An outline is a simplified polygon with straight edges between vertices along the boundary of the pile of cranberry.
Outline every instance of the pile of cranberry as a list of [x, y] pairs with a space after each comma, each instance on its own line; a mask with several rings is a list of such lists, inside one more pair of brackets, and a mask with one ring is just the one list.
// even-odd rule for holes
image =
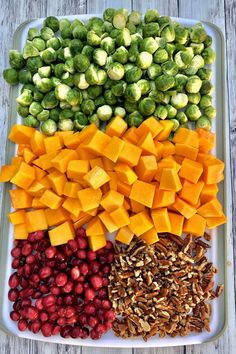
[[110, 266], [114, 258], [113, 244], [108, 241], [105, 247], [96, 252], [89, 250], [85, 229], [79, 228], [75, 238], [64, 245], [55, 247], [50, 245], [47, 232], [40, 231], [29, 234], [27, 241], [15, 241], [14, 247], [11, 252], [13, 258], [12, 267], [15, 271], [9, 278], [10, 289], [8, 295], [10, 301], [14, 302], [10, 316], [13, 321], [17, 321], [19, 330], [24, 332], [27, 328], [34, 333], [41, 332], [46, 337], [58, 334], [65, 338], [71, 337], [84, 339], [90, 336], [93, 339], [98, 339], [111, 328], [116, 315], [111, 307], [111, 303], [108, 298], [108, 290]]

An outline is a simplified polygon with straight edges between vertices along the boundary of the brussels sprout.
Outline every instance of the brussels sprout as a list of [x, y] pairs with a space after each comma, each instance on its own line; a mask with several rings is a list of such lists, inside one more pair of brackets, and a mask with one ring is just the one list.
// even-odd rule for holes
[[110, 33], [109, 35], [112, 39], [116, 39], [121, 30], [119, 29], [113, 28]]
[[128, 117], [128, 118], [127, 122], [130, 127], [137, 127], [142, 123], [143, 119], [142, 115], [137, 111], [135, 111], [131, 113]]
[[31, 115], [29, 115], [23, 119], [23, 125], [31, 127], [36, 128], [39, 126], [39, 122], [36, 118]]
[[74, 128], [77, 130], [81, 130], [85, 128], [88, 124], [89, 122], [87, 117], [81, 112], [77, 112], [78, 114], [78, 118], [75, 118], [74, 121]]
[[65, 119], [59, 120], [58, 125], [58, 129], [61, 131], [69, 131], [73, 130], [74, 126], [74, 124], [72, 120], [68, 118], [69, 119]]
[[131, 36], [129, 30], [127, 28], [123, 28], [120, 32], [116, 38], [116, 42], [118, 46], [122, 46], [126, 47], [130, 46], [131, 42]]
[[86, 71], [89, 68], [90, 62], [88, 58], [88, 57], [83, 54], [77, 54], [74, 58], [74, 66], [76, 70], [77, 71], [81, 73]]
[[185, 88], [187, 92], [192, 93], [198, 93], [200, 90], [202, 85], [202, 81], [199, 77], [195, 75], [196, 76], [189, 77], [186, 84]]
[[47, 109], [51, 109], [56, 107], [57, 106], [59, 102], [55, 95], [54, 91], [51, 91], [47, 93], [44, 97], [41, 103], [43, 108]]
[[146, 11], [144, 18], [145, 23], [155, 22], [158, 21], [160, 15], [159, 14], [157, 10], [155, 9], [150, 9]]
[[204, 46], [206, 47], [210, 47], [212, 44], [212, 37], [209, 35], [208, 34], [204, 42]]
[[82, 112], [86, 115], [92, 115], [92, 113], [93, 113], [95, 109], [95, 105], [93, 101], [90, 99], [86, 99], [82, 101], [81, 108]]
[[139, 68], [135, 66], [134, 66], [125, 73], [125, 81], [128, 83], [133, 83], [139, 81], [142, 76], [142, 70]]
[[128, 18], [128, 11], [126, 9], [122, 8], [117, 10], [116, 10], [114, 15], [113, 18], [113, 22], [112, 20], [113, 26], [117, 29], [124, 29], [126, 25]]
[[153, 59], [152, 55], [148, 52], [143, 51], [143, 52], [140, 53], [137, 58], [136, 63], [138, 67], [142, 69], [146, 69], [150, 67], [153, 61]]
[[188, 77], [182, 74], [177, 74], [175, 77], [175, 86], [174, 86], [178, 93], [179, 92], [183, 92], [188, 79]]
[[59, 21], [59, 24], [60, 34], [63, 39], [72, 38], [72, 33], [71, 24], [69, 20], [64, 18]]
[[199, 107], [200, 105], [200, 108], [204, 110], [206, 108], [210, 106], [212, 106], [212, 97], [209, 95], [203, 95], [200, 100]]
[[198, 120], [201, 115], [201, 112], [197, 105], [193, 104], [189, 105], [185, 111], [185, 113], [187, 117], [190, 121], [194, 121]]
[[105, 98], [102, 96], [98, 96], [100, 97], [96, 98], [94, 102], [96, 107], [102, 106], [106, 104]]
[[168, 51], [167, 53], [166, 49], [160, 48], [158, 48], [153, 57], [154, 62], [159, 64], [162, 63], [166, 62], [168, 59]]
[[71, 118], [72, 120], [74, 117], [74, 112], [69, 108], [63, 108], [60, 113], [59, 116], [59, 120], [67, 119]]
[[108, 76], [107, 78], [107, 74], [105, 70], [101, 70], [101, 69], [97, 71], [98, 80], [97, 84], [100, 85], [104, 85], [106, 83]]
[[160, 65], [155, 63], [151, 65], [147, 70], [147, 74], [150, 80], [154, 80], [155, 79], [159, 76], [161, 75], [162, 71], [162, 69]]
[[166, 107], [162, 105], [158, 105], [156, 109], [155, 108], [154, 116], [160, 119], [165, 120], [163, 119], [167, 118], [167, 116], [168, 112]]
[[27, 83], [23, 85], [20, 92], [22, 93], [25, 89], [27, 89], [31, 91], [31, 92], [35, 92], [34, 91], [35, 86], [34, 85], [30, 83]]
[[99, 129], [100, 123], [100, 121], [97, 114], [93, 114], [92, 116], [88, 118], [90, 124], [95, 124]]
[[189, 33], [188, 29], [181, 26], [176, 26], [175, 29], [175, 42], [181, 44], [186, 44], [187, 40], [188, 42]]
[[214, 89], [214, 88], [210, 81], [206, 80], [203, 80], [202, 83], [201, 90], [200, 88], [200, 93], [203, 95], [211, 95]]
[[103, 13], [103, 17], [104, 21], [112, 22], [116, 11], [114, 8], [107, 8]]
[[162, 99], [161, 103], [168, 104], [169, 104], [170, 100], [170, 95], [169, 92], [171, 91], [168, 91], [168, 93], [164, 93], [163, 99]]
[[31, 41], [35, 38], [38, 37], [40, 37], [40, 33], [38, 29], [39, 28], [29, 28], [27, 36], [27, 38], [30, 42]]
[[198, 55], [194, 56], [190, 65], [185, 71], [186, 75], [195, 75], [199, 69], [203, 68], [205, 64], [204, 61], [204, 60], [201, 55]]
[[45, 93], [46, 93], [52, 90], [53, 87], [51, 79], [47, 78], [39, 78], [41, 79], [36, 82], [36, 86], [40, 92]]
[[28, 107], [24, 106], [26, 107], [19, 105], [17, 107], [17, 111], [20, 116], [24, 118], [26, 118], [29, 114], [29, 107], [27, 106]]
[[29, 107], [29, 112], [31, 115], [36, 117], [37, 115], [43, 111], [43, 107], [42, 106], [39, 102], [33, 101]]
[[37, 119], [40, 121], [46, 121], [49, 117], [49, 110], [47, 110], [43, 109], [37, 116]]
[[160, 31], [160, 36], [165, 39], [167, 43], [172, 42], [175, 40], [175, 30], [173, 25], [169, 23], [169, 24], [161, 26]]
[[93, 46], [91, 47], [98, 46], [101, 42], [101, 38], [93, 31], [88, 31], [87, 36], [87, 41], [88, 45]]
[[135, 25], [136, 26], [140, 24], [141, 22], [141, 13], [138, 11], [132, 11], [129, 16], [128, 19], [128, 21]]
[[53, 16], [50, 16], [45, 19], [43, 24], [44, 26], [49, 28], [53, 30], [53, 32], [57, 32], [59, 29], [59, 22], [57, 18]]
[[[128, 61], [128, 63], [124, 65], [125, 73], [129, 70], [135, 67], [136, 66], [132, 63], [129, 63]], [[139, 70], [141, 70], [140, 68]]]
[[63, 49], [63, 53], [64, 61], [68, 60], [66, 59], [70, 59], [72, 58], [72, 54], [71, 50], [69, 46], [68, 46]]
[[125, 110], [129, 113], [131, 113], [139, 109], [138, 108], [137, 102], [132, 103], [128, 101], [124, 101], [124, 106]]
[[107, 58], [107, 52], [105, 50], [98, 48], [99, 49], [95, 49], [93, 53], [93, 57], [94, 63], [100, 66], [104, 66], [106, 64]]
[[71, 89], [70, 87], [64, 84], [62, 84], [58, 85], [55, 89], [55, 95], [58, 100], [62, 101], [67, 99], [68, 95], [68, 93]]
[[107, 32], [106, 36], [107, 38], [107, 34], [111, 34], [110, 33], [114, 28], [112, 24], [113, 23], [107, 22], [109, 21], [104, 21], [104, 26], [106, 34]]
[[118, 62], [113, 62], [115, 63], [112, 63], [107, 71], [107, 73], [110, 79], [113, 80], [121, 80], [123, 78], [124, 74], [124, 68], [122, 64]]
[[138, 81], [137, 84], [139, 87], [141, 91], [141, 95], [145, 95], [150, 92], [151, 89], [149, 81], [145, 79], [142, 79]]
[[61, 44], [61, 46], [64, 50], [64, 48], [69, 47], [70, 41], [70, 39], [68, 38], [64, 39], [59, 37], [60, 42]]
[[32, 42], [32, 44], [37, 50], [41, 52], [42, 51], [46, 48], [46, 46], [45, 41], [41, 38], [34, 38]]
[[125, 109], [122, 107], [117, 106], [114, 111], [114, 115], [117, 116], [119, 116], [123, 118], [125, 117], [126, 113]]
[[22, 54], [16, 50], [10, 50], [9, 53], [9, 62], [11, 67], [18, 70], [23, 68], [23, 67], [25, 63], [24, 59]]
[[106, 37], [104, 38], [103, 38], [101, 42], [100, 47], [108, 53], [106, 54], [112, 54], [115, 50], [115, 39], [114, 39], [110, 37]]
[[72, 31], [73, 37], [76, 39], [80, 39], [81, 41], [85, 41], [87, 37], [88, 30], [87, 29], [84, 25], [77, 25]]
[[87, 91], [88, 95], [89, 98], [94, 99], [95, 99], [101, 95], [103, 90], [102, 91], [102, 87], [97, 85], [93, 85], [95, 86], [90, 86]]
[[137, 83], [134, 83], [127, 86], [125, 92], [125, 99], [131, 103], [136, 102], [141, 98], [141, 90]]
[[30, 90], [26, 89], [16, 98], [17, 103], [21, 104], [20, 105], [25, 107], [26, 106], [30, 106], [30, 105], [33, 101], [32, 92]]
[[204, 68], [202, 68], [198, 70], [197, 74], [200, 78], [202, 80], [211, 80], [212, 76], [212, 70], [210, 69]]
[[205, 64], [210, 64], [214, 63], [216, 57], [216, 53], [214, 51], [211, 47], [208, 47], [204, 49], [202, 53], [202, 56], [204, 60]]
[[160, 76], [155, 80], [157, 90], [166, 91], [175, 86], [175, 81], [174, 77], [170, 76], [166, 74], [164, 74]]
[[216, 116], [216, 110], [213, 106], [209, 106], [205, 108], [204, 109], [204, 115], [211, 119], [215, 118]]
[[23, 49], [23, 58], [26, 59], [30, 57], [35, 57], [39, 55], [39, 53], [38, 49], [31, 44], [26, 44], [26, 45]]
[[54, 33], [52, 29], [48, 27], [42, 27], [40, 31], [41, 38], [45, 41], [49, 40], [50, 38], [54, 37]]
[[152, 90], [149, 94], [149, 97], [154, 100], [154, 102], [158, 103], [163, 102], [164, 97], [164, 93], [162, 91], [158, 91], [155, 89], [156, 90]]
[[19, 83], [19, 78], [18, 71], [16, 69], [12, 68], [8, 68], [3, 71], [3, 77], [6, 82], [11, 85], [15, 85]]
[[56, 64], [53, 69], [54, 71], [54, 73], [57, 78], [61, 78], [63, 74], [64, 74], [66, 70], [65, 69], [65, 64], [61, 63], [57, 64]]
[[47, 48], [53, 48], [54, 50], [58, 50], [61, 46], [61, 44], [58, 38], [56, 37], [52, 37], [54, 38], [49, 38], [51, 39], [47, 40], [46, 44]]
[[55, 121], [56, 122], [60, 121], [59, 120], [59, 116], [61, 112], [61, 109], [57, 107], [58, 108], [54, 108], [50, 110], [49, 115], [49, 119], [51, 119]]
[[56, 61], [57, 57], [57, 52], [52, 48], [48, 48], [46, 49], [42, 52], [41, 53], [41, 57], [46, 64], [50, 64], [55, 61]]
[[177, 93], [175, 96], [171, 97], [171, 104], [177, 109], [181, 109], [185, 107], [186, 105], [187, 107], [188, 101], [188, 96], [186, 94], [182, 93]]
[[65, 62], [64, 66], [64, 70], [68, 73], [73, 74], [75, 73], [74, 60], [72, 59], [67, 59]]
[[211, 122], [206, 116], [202, 116], [196, 121], [195, 126], [196, 130], [198, 128], [204, 129], [210, 131], [211, 129]]
[[97, 115], [98, 119], [102, 120], [100, 121], [105, 121], [109, 120], [112, 116], [112, 108], [108, 105], [102, 105], [104, 106], [100, 106], [97, 110]]
[[99, 81], [98, 76], [98, 68], [93, 64], [92, 63], [86, 71], [85, 74], [85, 79], [88, 83], [90, 85], [97, 85]]
[[131, 44], [136, 44], [138, 45], [142, 42], [143, 38], [141, 34], [137, 33], [133, 34], [131, 34]]
[[192, 61], [193, 57], [192, 53], [188, 51], [184, 50], [186, 51], [180, 51], [175, 54], [174, 59], [175, 62], [178, 67], [178, 68], [182, 69], [186, 69]]
[[104, 92], [104, 96], [106, 103], [106, 104], [111, 105], [111, 106], [116, 104], [117, 102], [117, 97], [113, 94], [111, 90], [107, 90]]
[[189, 129], [190, 128], [188, 122], [186, 123], [184, 123], [179, 126], [182, 128]]
[[171, 105], [169, 104], [168, 103], [165, 107], [167, 111], [167, 118], [171, 119], [175, 117], [176, 117], [177, 111], [177, 109]]
[[122, 64], [128, 63], [127, 62], [129, 58], [129, 53], [125, 47], [124, 46], [120, 46], [122, 47], [117, 48], [113, 55], [112, 56], [113, 60]]
[[180, 125], [180, 122], [176, 119], [171, 119], [172, 124], [173, 122], [172, 132], [176, 132]]
[[173, 76], [177, 75], [178, 71], [178, 67], [175, 62], [171, 61], [167, 61], [161, 65], [162, 70], [164, 74], [170, 75]]
[[149, 37], [153, 37], [158, 36], [159, 32], [159, 24], [154, 22], [149, 22], [151, 23], [148, 23], [144, 25], [143, 26], [143, 38]]
[[205, 41], [206, 40], [207, 34], [205, 30], [202, 26], [201, 24], [196, 24], [192, 29], [190, 33], [190, 37], [191, 41], [197, 43], [201, 43]]
[[48, 120], [42, 123], [41, 127], [41, 131], [46, 135], [50, 136], [54, 135], [54, 134], [57, 130], [57, 125], [54, 120], [50, 119], [48, 119]]
[[29, 71], [34, 74], [35, 73], [37, 73], [38, 69], [42, 67], [43, 65], [43, 59], [42, 61], [41, 57], [31, 57], [27, 59], [26, 65]]
[[138, 108], [140, 113], [145, 116], [149, 116], [154, 113], [156, 106], [154, 100], [149, 97], [147, 97], [140, 100]]
[[[127, 22], [126, 27], [129, 31], [130, 35], [137, 33], [136, 32], [136, 26], [131, 22]], [[132, 39], [131, 40], [132, 42]]]
[[53, 87], [55, 88], [57, 86], [62, 83], [61, 80], [55, 77], [52, 77], [51, 79]]
[[204, 44], [202, 43], [192, 43], [191, 42], [190, 47], [192, 47], [195, 55], [200, 54], [201, 54], [204, 49]]
[[112, 94], [118, 97], [119, 97], [123, 96], [127, 85], [125, 81], [121, 80], [120, 81], [116, 83], [113, 86], [112, 84], [111, 90]]
[[178, 112], [176, 116], [177, 121], [178, 120], [181, 125], [187, 123], [188, 121], [188, 119], [185, 113], [183, 112]]
[[140, 50], [141, 51], [145, 51], [151, 53], [149, 54], [153, 54], [159, 48], [158, 44], [154, 38], [150, 37], [146, 37], [141, 41], [139, 46]]
[[21, 69], [18, 74], [19, 80], [19, 82], [23, 84], [32, 83], [32, 75], [30, 71], [26, 69]]
[[190, 103], [197, 104], [199, 103], [201, 98], [201, 94], [199, 92], [197, 93], [189, 93], [188, 96], [188, 102]]
[[[83, 48], [83, 44], [81, 40], [79, 39], [72, 39], [70, 42], [69, 47], [71, 51], [73, 54], [73, 56], [81, 52]], [[93, 49], [92, 50], [93, 52]]]
[[85, 74], [83, 73], [79, 74], [75, 74], [74, 77], [74, 85], [82, 90], [84, 90], [88, 88], [89, 87], [89, 83], [87, 82], [85, 78]]
[[39, 74], [41, 78], [50, 78], [51, 74], [51, 67], [49, 66], [43, 66], [38, 69], [38, 74]]

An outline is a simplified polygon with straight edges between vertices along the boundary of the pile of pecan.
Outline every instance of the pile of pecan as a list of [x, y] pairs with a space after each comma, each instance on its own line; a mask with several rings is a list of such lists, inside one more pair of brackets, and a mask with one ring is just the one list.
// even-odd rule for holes
[[[117, 315], [113, 328], [115, 335], [124, 338], [142, 336], [145, 341], [158, 333], [161, 338], [167, 335], [174, 337], [178, 335], [184, 336], [192, 332], [210, 331], [211, 306], [207, 300], [220, 296], [223, 290], [223, 285], [219, 286], [214, 290], [214, 275], [218, 270], [207, 260], [206, 251], [210, 247], [206, 242], [188, 235], [182, 238], [169, 234], [161, 234], [159, 242], [152, 246], [147, 246], [141, 239], [135, 238], [130, 245], [125, 247], [120, 244], [116, 243], [116, 254], [110, 277], [109, 296]], [[205, 239], [209, 241], [209, 235], [205, 235]]]

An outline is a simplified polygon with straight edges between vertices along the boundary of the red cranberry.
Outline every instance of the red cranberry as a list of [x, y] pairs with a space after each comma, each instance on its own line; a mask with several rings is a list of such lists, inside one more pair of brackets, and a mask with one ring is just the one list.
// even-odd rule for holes
[[76, 232], [77, 237], [85, 237], [86, 236], [86, 232], [84, 228], [78, 228]]
[[18, 323], [18, 329], [21, 331], [25, 331], [27, 329], [28, 325], [26, 320], [24, 319], [20, 319]]
[[78, 317], [79, 316], [75, 315], [71, 317], [66, 320], [67, 324], [74, 324], [78, 322]]
[[66, 260], [66, 255], [60, 252], [57, 252], [57, 256], [56, 257], [57, 261], [61, 262], [65, 262]]
[[68, 280], [68, 276], [64, 273], [59, 273], [56, 277], [55, 282], [58, 287], [62, 287], [66, 284]]
[[45, 296], [42, 300], [43, 306], [45, 307], [49, 307], [55, 304], [56, 302], [56, 298], [55, 296], [50, 294], [50, 295]]
[[77, 326], [76, 326], [72, 329], [71, 333], [71, 337], [74, 338], [79, 338], [81, 334], [81, 327]]
[[114, 260], [114, 254], [113, 253], [109, 253], [107, 256], [107, 263], [111, 264]]
[[31, 299], [22, 299], [21, 304], [22, 307], [26, 307], [31, 306]]
[[102, 300], [97, 297], [96, 297], [93, 302], [96, 308], [100, 308], [102, 305]]
[[88, 321], [87, 323], [87, 318], [86, 314], [83, 313], [79, 315], [78, 320], [79, 322], [82, 326], [87, 325]]
[[42, 298], [40, 298], [35, 301], [35, 306], [38, 310], [42, 310], [43, 308]]
[[96, 275], [92, 275], [90, 278], [90, 282], [94, 289], [97, 290], [101, 288], [102, 286], [102, 278]]
[[71, 278], [74, 280], [77, 280], [79, 278], [80, 274], [80, 272], [78, 266], [76, 266], [72, 268], [70, 274], [71, 274]]
[[90, 250], [88, 251], [87, 252], [87, 259], [88, 261], [92, 261], [96, 260], [96, 252]]
[[8, 285], [9, 283], [9, 287], [13, 289], [18, 287], [19, 283], [20, 283], [19, 279], [19, 275], [18, 277], [17, 273], [13, 273], [10, 277], [9, 280]]
[[86, 289], [85, 290], [84, 295], [86, 300], [91, 301], [95, 298], [96, 295], [94, 289], [90, 288]]
[[89, 304], [85, 306], [84, 311], [86, 314], [90, 315], [95, 313], [96, 309], [94, 305], [93, 304]]
[[61, 291], [59, 287], [55, 286], [52, 286], [50, 290], [53, 295], [59, 295]]
[[36, 291], [32, 294], [32, 298], [35, 299], [39, 299], [41, 296], [41, 292], [37, 291]]
[[97, 332], [95, 328], [93, 328], [90, 333], [90, 335], [91, 339], [96, 340], [100, 339], [101, 337], [101, 335]]
[[110, 272], [110, 265], [107, 264], [103, 266], [102, 269], [102, 273], [105, 274], [109, 274]]
[[109, 250], [113, 250], [113, 243], [111, 241], [107, 241], [105, 248], [105, 249]]
[[15, 260], [14, 258], [11, 265], [13, 269], [17, 269], [19, 267], [20, 263], [20, 259], [19, 258], [15, 258]]
[[59, 316], [58, 316], [57, 312], [53, 312], [52, 313], [51, 312], [49, 316], [49, 320], [51, 323], [55, 323]]
[[95, 260], [91, 262], [89, 266], [90, 269], [93, 274], [98, 273], [98, 272], [100, 268], [100, 263], [97, 261]]
[[79, 250], [76, 252], [76, 257], [81, 260], [87, 259], [86, 258], [86, 251], [83, 249]]
[[59, 317], [57, 320], [57, 324], [60, 326], [64, 326], [66, 323], [66, 319], [63, 317]]
[[107, 289], [106, 288], [102, 288], [98, 290], [98, 297], [102, 299], [108, 298], [107, 297]]
[[58, 308], [57, 312], [58, 312], [59, 317], [65, 317], [65, 308], [63, 307], [59, 307], [61, 308]]
[[24, 266], [20, 265], [20, 267], [19, 265], [17, 269], [17, 273], [19, 276], [23, 276], [24, 274]]
[[73, 252], [76, 252], [78, 249], [78, 245], [76, 240], [69, 240], [68, 243], [68, 245]]
[[61, 327], [62, 326], [57, 325], [53, 328], [52, 333], [52, 335], [56, 335], [60, 333]]
[[17, 311], [11, 311], [10, 314], [10, 318], [14, 321], [19, 321], [20, 317], [20, 313]]
[[111, 307], [111, 302], [108, 300], [104, 299], [103, 301], [102, 299], [102, 308], [106, 310], [109, 310]]
[[17, 258], [21, 256], [21, 249], [18, 247], [14, 247], [11, 251], [11, 256], [15, 258]]
[[39, 274], [32, 274], [31, 276], [31, 280], [36, 283], [37, 283], [41, 280], [40, 279], [38, 275]]
[[45, 262], [45, 265], [49, 267], [54, 268], [56, 265], [56, 261], [54, 260], [49, 260]]
[[51, 259], [55, 257], [57, 253], [57, 250], [55, 246], [51, 246], [49, 247], [45, 250], [45, 254], [48, 259]]
[[98, 319], [94, 316], [89, 316], [88, 321], [88, 325], [92, 328], [94, 328], [98, 323]]
[[38, 309], [32, 306], [28, 306], [30, 307], [26, 308], [25, 315], [26, 318], [32, 321], [36, 320], [37, 319], [38, 319], [39, 314]]
[[90, 283], [89, 282], [85, 282], [84, 285], [84, 289], [86, 289], [90, 288]]
[[35, 262], [35, 258], [34, 255], [28, 255], [26, 258], [26, 263], [29, 264], [33, 264]]
[[62, 246], [62, 250], [65, 255], [69, 257], [71, 257], [73, 253], [73, 252], [67, 244], [66, 244]]
[[68, 281], [63, 287], [62, 289], [64, 293], [70, 293], [72, 290], [74, 286], [73, 282], [72, 281]]
[[111, 329], [112, 327], [113, 326], [111, 321], [108, 321], [103, 324], [106, 326], [107, 331]]
[[61, 329], [60, 334], [63, 338], [67, 338], [70, 337], [72, 329], [72, 327], [68, 325], [65, 326]]
[[107, 257], [104, 255], [105, 256], [101, 255], [103, 256], [99, 256], [99, 261], [102, 265], [103, 264], [107, 263]]
[[43, 310], [43, 312], [42, 310], [39, 314], [39, 319], [42, 321], [40, 322], [44, 322], [48, 321], [48, 316], [47, 312]]
[[97, 315], [98, 319], [102, 322], [104, 322], [104, 310], [101, 308], [100, 307], [97, 311]]
[[63, 301], [63, 299], [60, 295], [57, 299], [57, 305], [60, 305], [58, 306], [62, 305]]
[[105, 255], [105, 250], [106, 249], [102, 248], [100, 249], [96, 252], [97, 256]]
[[73, 304], [73, 299], [72, 295], [69, 294], [65, 296], [63, 300], [63, 304], [66, 304], [64, 305], [69, 306]]
[[23, 256], [27, 256], [31, 254], [32, 252], [32, 245], [30, 243], [26, 243], [22, 248], [21, 252]]
[[66, 270], [67, 266], [67, 263], [64, 262], [60, 264], [57, 266], [58, 269], [62, 271], [62, 270]]
[[83, 237], [80, 237], [80, 236], [76, 238], [77, 243], [78, 245], [78, 247], [81, 251], [81, 249], [85, 249], [88, 248], [88, 243], [87, 238]]
[[106, 287], [109, 285], [109, 279], [107, 278], [103, 278], [102, 280], [102, 284], [105, 288]]
[[76, 258], [74, 258], [71, 263], [73, 267], [74, 266], [79, 266], [82, 262], [82, 261]]
[[97, 332], [98, 333], [102, 335], [103, 334], [106, 332], [106, 326], [104, 324], [100, 324], [100, 322], [95, 328], [95, 329]]
[[79, 282], [84, 283], [85, 281], [85, 276], [81, 275], [80, 276], [77, 280]]
[[88, 274], [89, 270], [88, 264], [86, 263], [81, 263], [79, 267], [80, 273], [85, 276]]
[[16, 289], [10, 289], [8, 293], [8, 297], [9, 301], [14, 302], [19, 298], [19, 291]]
[[40, 279], [44, 279], [49, 277], [52, 273], [52, 269], [51, 268], [46, 266], [47, 267], [42, 267], [39, 271], [39, 275]]
[[13, 308], [15, 311], [19, 311], [21, 308], [21, 301], [19, 298], [15, 303], [14, 301]]
[[83, 284], [81, 283], [77, 283], [74, 288], [75, 295], [76, 294], [82, 294], [84, 289], [83, 286]]
[[52, 335], [52, 331], [53, 329], [52, 325], [48, 323], [44, 323], [43, 325], [42, 323], [41, 331], [43, 335], [43, 336], [48, 337]]
[[47, 311], [48, 313], [52, 313], [56, 311], [56, 305], [52, 305], [48, 307], [47, 306]]
[[27, 280], [23, 277], [21, 277], [20, 280], [20, 284], [23, 289], [27, 288], [29, 284], [28, 281], [29, 280]]
[[110, 322], [114, 321], [116, 316], [115, 315], [115, 314], [113, 310], [108, 310], [107, 312], [106, 310], [104, 317], [106, 321], [112, 321]]
[[47, 285], [43, 284], [42, 283], [39, 287], [39, 291], [44, 294], [48, 293], [49, 291], [49, 289]]
[[81, 329], [80, 339], [81, 337], [81, 339], [85, 339], [88, 338], [89, 334], [89, 332], [88, 328], [85, 327]]
[[67, 306], [65, 309], [65, 317], [68, 318], [69, 318], [75, 315], [76, 314], [76, 310], [75, 308], [71, 306]]
[[41, 324], [39, 320], [35, 320], [37, 321], [34, 321], [31, 323], [30, 330], [35, 334], [39, 332], [41, 327]]

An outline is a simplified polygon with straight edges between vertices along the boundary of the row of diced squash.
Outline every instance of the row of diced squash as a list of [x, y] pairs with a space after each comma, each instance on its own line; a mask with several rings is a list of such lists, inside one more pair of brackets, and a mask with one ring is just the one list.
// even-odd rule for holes
[[[9, 136], [10, 140], [18, 144], [18, 156], [13, 159], [11, 165], [2, 167], [0, 181], [10, 181], [18, 187], [10, 191], [12, 204], [15, 209], [21, 209], [9, 215], [10, 220], [15, 226], [15, 238], [25, 238], [28, 233], [53, 226], [58, 226], [49, 232], [52, 244], [64, 243], [73, 236], [73, 229], [88, 223], [87, 231], [92, 249], [99, 249], [105, 242], [105, 231], [113, 232], [117, 230], [116, 239], [125, 243], [129, 243], [134, 234], [140, 236], [150, 244], [158, 240], [157, 232], [170, 232], [179, 236], [184, 232], [200, 235], [204, 233], [205, 227], [212, 228], [224, 223], [226, 219], [216, 195], [218, 191], [217, 183], [223, 179], [224, 163], [208, 153], [214, 147], [214, 135], [201, 129], [196, 131], [180, 128], [171, 142], [167, 140], [173, 125], [170, 121], [158, 121], [152, 117], [144, 121], [139, 128], [127, 128], [125, 121], [119, 117], [115, 117], [104, 134], [92, 124], [81, 132], [58, 132], [52, 137], [46, 137], [38, 131], [31, 128], [18, 125], [13, 126]], [[37, 210], [24, 211], [30, 208]]]

